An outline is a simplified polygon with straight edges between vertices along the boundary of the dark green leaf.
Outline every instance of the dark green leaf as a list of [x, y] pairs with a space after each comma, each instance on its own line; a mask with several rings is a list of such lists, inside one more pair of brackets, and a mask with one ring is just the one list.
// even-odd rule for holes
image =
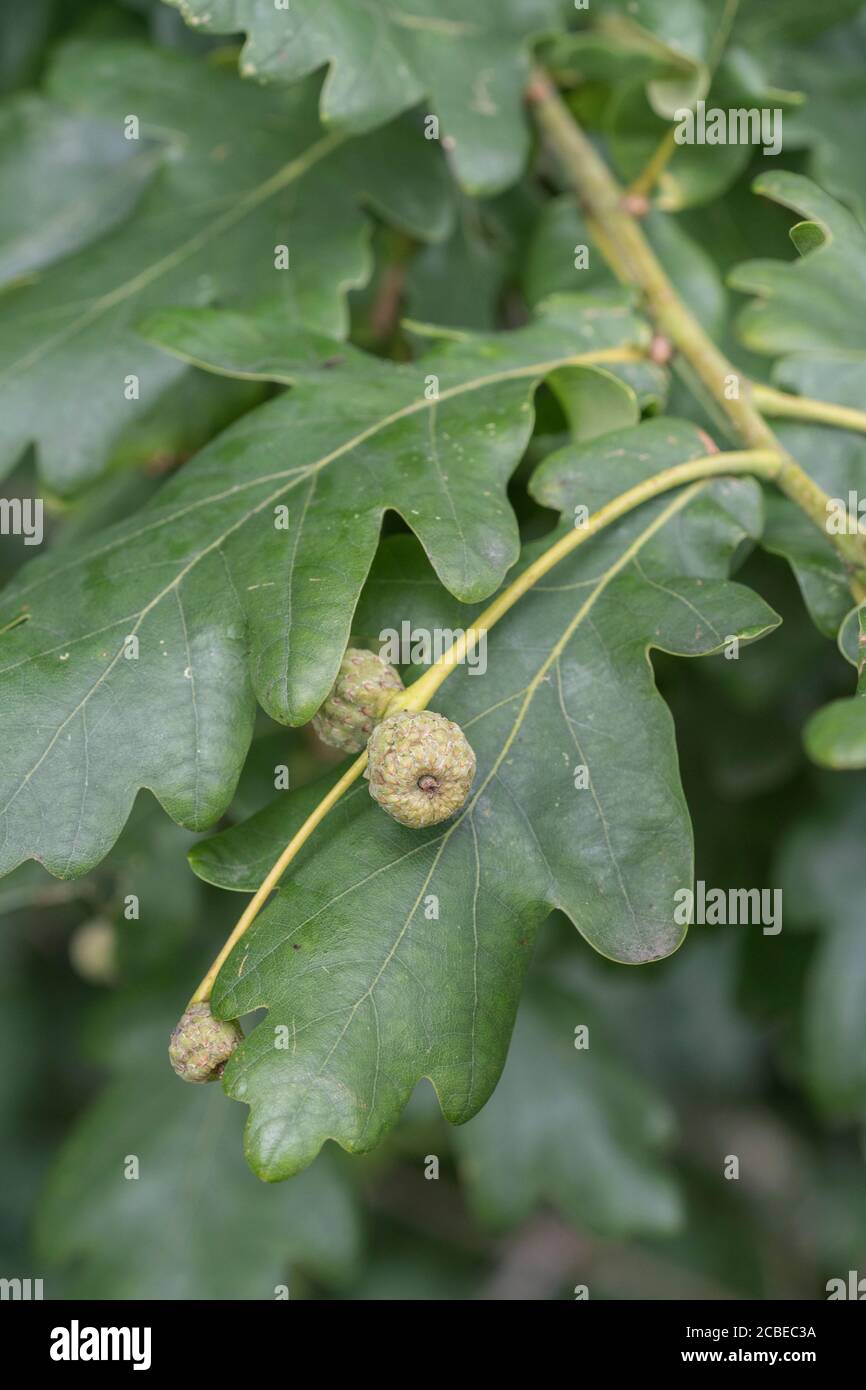
[[0, 177], [4, 192], [0, 215], [0, 284], [20, 279], [102, 236], [130, 213], [159, 164], [160, 155], [154, 142], [125, 140], [121, 128], [88, 117], [72, 115], [28, 94], [0, 108]]
[[[500, 1074], [534, 934], [551, 909], [561, 908], [598, 951], [625, 962], [652, 960], [675, 950], [686, 929], [675, 920], [675, 892], [692, 881], [691, 830], [678, 778], [671, 717], [655, 689], [647, 654], [651, 646], [693, 656], [719, 650], [733, 633], [748, 641], [771, 629], [777, 618], [758, 598], [724, 578], [733, 552], [760, 525], [760, 493], [750, 480], [694, 487], [649, 505], [561, 565], [506, 616], [490, 636], [487, 676], [456, 671], [436, 704], [465, 729], [479, 760], [475, 788], [464, 810], [450, 823], [421, 833], [395, 825], [370, 799], [363, 784], [351, 790], [297, 860], [286, 883], [226, 963], [215, 988], [214, 1005], [226, 1017], [267, 1005], [270, 1016], [250, 1036], [226, 1071], [227, 1090], [252, 1107], [246, 1146], [254, 1170], [273, 1180], [309, 1164], [326, 1136], [353, 1150], [370, 1149], [396, 1120], [418, 1078], [430, 1076], [448, 1120], [465, 1121], [484, 1104]], [[563, 509], [567, 529], [578, 502], [592, 508], [658, 468], [703, 453], [705, 443], [694, 427], [671, 421], [646, 424], [551, 457], [532, 485], [540, 501]], [[389, 545], [355, 617], [354, 631], [370, 646], [387, 626], [454, 630], [471, 616], [447, 601], [412, 543]], [[192, 864], [205, 878], [237, 888], [257, 886], [264, 862], [276, 858], [301, 813], [287, 792], [275, 806], [194, 851]], [[576, 767], [589, 768], [589, 786], [576, 788]]]
[[762, 175], [754, 184], [754, 191], [799, 213], [807, 220], [791, 233], [802, 257], [792, 262], [757, 260], [744, 262], [728, 278], [734, 288], [758, 297], [740, 313], [739, 326], [743, 342], [756, 352], [784, 359], [775, 373], [779, 383], [825, 399], [861, 405], [866, 381], [866, 294], [861, 270], [866, 249], [866, 234], [852, 214], [808, 179], [795, 174], [781, 172]]
[[[784, 387], [821, 399], [861, 407], [866, 389], [866, 296], [863, 292], [862, 266], [866, 257], [866, 234], [852, 214], [807, 179], [789, 172], [761, 175], [754, 190], [798, 212], [807, 220], [796, 230], [795, 243], [806, 252], [797, 261], [754, 260], [740, 265], [728, 278], [734, 288], [759, 296], [740, 314], [739, 331], [748, 348], [780, 359], [772, 375]], [[849, 578], [829, 535], [822, 534], [791, 502], [777, 496], [770, 506], [765, 545], [789, 559], [817, 625], [829, 635], [835, 635], [850, 606]], [[833, 499], [839, 499], [846, 512], [851, 492], [861, 498], [866, 490], [866, 446], [858, 436], [820, 426], [779, 427], [781, 441]]]
[[[441, 160], [412, 123], [399, 122], [352, 146], [319, 127], [316, 111], [318, 83], [265, 91], [190, 58], [129, 43], [73, 43], [64, 48], [49, 77], [48, 95], [83, 118], [98, 119], [121, 139], [128, 115], [139, 120], [140, 141], [158, 149], [159, 167], [132, 216], [111, 234], [4, 297], [6, 311], [0, 335], [0, 474], [13, 466], [28, 443], [38, 444], [44, 478], [59, 491], [71, 491], [99, 474], [117, 437], [137, 418], [155, 408], [162, 394], [185, 370], [179, 363], [141, 340], [135, 329], [144, 312], [170, 305], [252, 304], [266, 297], [278, 304], [287, 320], [340, 336], [346, 327], [345, 292], [370, 274], [366, 221], [360, 205], [368, 202], [419, 237], [444, 235], [451, 219]], [[40, 179], [32, 179], [15, 223], [38, 229], [47, 202]], [[288, 247], [289, 269], [276, 268], [278, 247]]]
[[840, 648], [856, 668], [858, 673], [857, 693], [853, 696], [835, 701], [818, 712], [809, 722], [804, 737], [806, 749], [816, 763], [836, 769], [852, 770], [866, 767], [866, 606], [852, 612], [840, 633]]
[[[792, 502], [775, 491], [768, 491], [766, 502], [766, 525], [762, 542], [766, 549], [787, 559], [792, 568], [811, 616], [821, 632], [833, 640], [851, 607], [851, 592], [846, 571], [830, 536], [824, 532]], [[838, 506], [847, 511], [850, 492], [862, 497], [866, 480], [866, 443], [859, 435], [818, 425], [794, 425], [773, 421], [775, 433], [786, 449], [805, 466], [809, 474]]]
[[88, 1299], [273, 1300], [279, 1285], [292, 1286], [292, 1269], [299, 1266], [331, 1282], [347, 1277], [356, 1258], [359, 1234], [351, 1196], [327, 1159], [288, 1187], [276, 1192], [257, 1182], [244, 1164], [239, 1145], [239, 1118], [216, 1086], [186, 1086], [170, 1070], [156, 1038], [154, 1056], [143, 1068], [111, 1083], [77, 1123], [56, 1159], [40, 1206], [36, 1238], [40, 1260], [46, 1264], [46, 1297], [52, 1296], [53, 1272], [66, 1296]]
[[866, 900], [866, 862], [863, 851], [866, 828], [862, 776], [826, 804], [818, 804], [824, 815], [796, 828], [785, 845], [780, 866], [784, 894], [794, 919], [822, 929], [822, 940], [807, 983], [805, 1005], [806, 1081], [817, 1102], [831, 1113], [854, 1118], [862, 1116], [866, 1107], [866, 936], [863, 919], [863, 905]]
[[369, 0], [361, 7], [352, 0], [293, 0], [286, 6], [249, 0], [168, 0], [179, 8], [188, 22], [218, 33], [246, 33], [240, 72], [260, 80], [290, 83], [326, 65], [329, 71], [322, 91], [322, 120], [327, 127], [357, 133], [379, 125], [429, 96], [453, 151], [454, 164], [462, 183], [471, 193], [490, 192], [514, 182], [521, 172], [529, 142], [522, 110], [522, 91], [529, 74], [529, 50], [534, 37], [558, 29], [567, 10], [563, 0], [474, 0], [470, 8], [459, 0], [403, 0], [397, 10], [384, 0]]
[[[536, 323], [512, 334], [444, 342], [413, 365], [388, 363], [317, 335], [290, 332], [271, 316], [257, 320], [217, 311], [165, 317], [162, 337], [221, 370], [296, 382], [293, 390], [244, 417], [219, 437], [129, 521], [26, 566], [0, 606], [0, 630], [26, 617], [0, 637], [0, 686], [8, 751], [1, 778], [0, 813], [5, 829], [2, 871], [32, 854], [59, 876], [75, 876], [97, 863], [116, 839], [139, 787], [148, 786], [177, 821], [196, 830], [214, 823], [231, 798], [250, 742], [255, 697], [280, 722], [306, 723], [329, 692], [348, 639], [354, 607], [374, 555], [385, 510], [397, 509], [420, 538], [443, 582], [463, 600], [479, 599], [493, 591], [518, 554], [517, 528], [505, 488], [532, 432], [532, 395], [540, 380], [590, 349], [641, 342], [648, 332], [620, 298], [553, 301]], [[634, 400], [620, 387], [628, 412]]]
[[[584, 1001], [548, 987], [530, 989], [522, 1002], [503, 1075], [493, 1097], [478, 1116], [457, 1132], [454, 1140], [461, 1158], [461, 1175], [469, 1184], [471, 1203], [483, 1221], [497, 1227], [512, 1226], [527, 1218], [540, 1204], [552, 1205], [582, 1230], [619, 1238], [641, 1234], [670, 1234], [683, 1218], [675, 1184], [659, 1162], [658, 1149], [671, 1138], [672, 1118], [663, 1103], [605, 1045], [603, 1030]], [[588, 1047], [576, 1048], [575, 1031], [580, 1026], [588, 1029]]]

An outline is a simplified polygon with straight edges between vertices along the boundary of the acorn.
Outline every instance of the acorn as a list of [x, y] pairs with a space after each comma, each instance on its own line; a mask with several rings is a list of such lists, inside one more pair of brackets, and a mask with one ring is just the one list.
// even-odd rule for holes
[[194, 1083], [205, 1083], [220, 1079], [227, 1062], [243, 1037], [239, 1024], [233, 1020], [226, 1021], [214, 1018], [209, 1002], [197, 1002], [189, 1006], [172, 1032], [169, 1045], [169, 1058], [174, 1071], [183, 1080]]
[[329, 695], [312, 720], [313, 727], [318, 737], [325, 743], [348, 753], [357, 753], [363, 750], [374, 728], [382, 718], [393, 695], [404, 688], [399, 672], [375, 652], [349, 647], [343, 657], [337, 679]]
[[77, 926], [69, 942], [69, 955], [72, 966], [81, 977], [90, 984], [109, 986], [115, 984], [118, 976], [117, 935], [112, 922], [103, 918], [94, 918]]
[[475, 755], [460, 727], [440, 714], [425, 709], [416, 713], [400, 711], [382, 720], [373, 731], [368, 742], [368, 765], [364, 775], [368, 778], [370, 794], [384, 810], [401, 824], [414, 828], [426, 827], [447, 819], [465, 803], [477, 769]]

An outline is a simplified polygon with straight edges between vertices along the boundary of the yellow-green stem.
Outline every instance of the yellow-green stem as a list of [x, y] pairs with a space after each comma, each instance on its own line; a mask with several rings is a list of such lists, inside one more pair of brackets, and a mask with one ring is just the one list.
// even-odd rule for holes
[[[774, 482], [826, 535], [827, 495], [782, 447], [754, 403], [750, 387], [706, 333], [676, 291], [635, 218], [626, 210], [624, 192], [545, 74], [537, 70], [528, 91], [541, 130], [575, 192], [602, 253], [619, 280], [641, 290], [647, 310], [659, 332], [670, 340], [720, 407], [741, 442], [751, 449], [776, 450], [782, 461]], [[858, 602], [866, 598], [866, 544], [856, 535], [829, 536], [846, 567], [851, 591]]]
[[[631, 184], [629, 190], [631, 194], [647, 197], [652, 193], [658, 181], [677, 149], [674, 126], [665, 134], [644, 168]], [[739, 8], [740, 0], [725, 0], [725, 6], [716, 29], [706, 61], [706, 66], [709, 76], [713, 76], [728, 42], [735, 17]]]
[[481, 639], [509, 609], [562, 559], [599, 532], [644, 502], [687, 483], [719, 476], [747, 473], [769, 479], [776, 479], [782, 461], [777, 451], [752, 450], [711, 455], [668, 468], [621, 494], [591, 515], [583, 526], [574, 528], [549, 547], [500, 593], [430, 669], [407, 689], [394, 697], [389, 706], [390, 711], [405, 709], [416, 711], [424, 708], [449, 674], [473, 652]]
[[752, 401], [763, 414], [776, 418], [784, 418], [828, 425], [866, 433], [866, 411], [798, 395], [790, 394], [756, 382], [751, 388]]
[[674, 129], [672, 126], [661, 139], [653, 154], [638, 176], [631, 183], [628, 190], [630, 194], [649, 198], [655, 188], [658, 181], [671, 159], [677, 148]]
[[[481, 639], [527, 591], [564, 558], [595, 535], [643, 503], [677, 487], [700, 480], [735, 474], [747, 474], [775, 480], [783, 461], [775, 450], [751, 450], [706, 456], [668, 468], [623, 493], [591, 515], [583, 526], [573, 528], [550, 546], [515, 579], [506, 586], [443, 656], [409, 687], [395, 696], [388, 705], [389, 714], [401, 710], [419, 711], [426, 708], [434, 693]], [[362, 775], [367, 763], [366, 751], [355, 760], [293, 836], [246, 907], [233, 930], [192, 997], [189, 1003], [208, 1001], [215, 980], [225, 960], [258, 915], [287, 868], [314, 831], [343, 794]]]
[[190, 1000], [190, 1004], [208, 1000], [217, 974], [236, 943], [250, 927], [279, 881], [288, 865], [343, 793], [357, 778], [366, 766], [367, 757], [366, 750], [347, 770], [326, 795], [288, 843], [262, 883], [250, 900], [240, 918]]

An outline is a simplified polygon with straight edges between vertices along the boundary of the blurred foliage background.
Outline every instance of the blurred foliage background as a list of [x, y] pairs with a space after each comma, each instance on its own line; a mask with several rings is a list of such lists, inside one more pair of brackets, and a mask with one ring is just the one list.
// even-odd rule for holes
[[[801, 728], [812, 710], [850, 690], [850, 669], [813, 627], [783, 563], [759, 552], [742, 558], [741, 574], [784, 616], [783, 628], [733, 661], [654, 659], [660, 686], [674, 713], [697, 848], [697, 877], [714, 886], [783, 887], [784, 929], [774, 937], [755, 927], [695, 927], [675, 958], [636, 969], [612, 965], [590, 951], [566, 921], [552, 918], [542, 936], [502, 1083], [482, 1114], [457, 1131], [441, 1120], [431, 1087], [421, 1085], [396, 1133], [364, 1159], [326, 1150], [306, 1174], [276, 1188], [263, 1185], [245, 1168], [239, 1138], [245, 1113], [213, 1087], [183, 1087], [166, 1064], [166, 1040], [192, 986], [234, 922], [239, 900], [198, 883], [184, 858], [194, 837], [174, 827], [146, 793], [119, 844], [94, 874], [62, 883], [30, 863], [0, 884], [0, 1115], [0, 1274], [44, 1278], [46, 1297], [268, 1299], [284, 1284], [294, 1299], [558, 1299], [587, 1284], [591, 1298], [823, 1298], [826, 1279], [866, 1267], [866, 1190], [863, 1143], [866, 1088], [866, 776], [820, 774], [801, 751]], [[447, 244], [423, 247], [379, 224], [372, 282], [352, 295], [353, 340], [372, 351], [405, 357], [413, 348], [400, 316], [478, 327], [517, 324], [547, 291], [569, 287], [576, 215], [538, 164], [524, 182], [493, 200], [461, 203], [458, 229]], [[748, 198], [759, 157], [729, 170], [719, 191], [700, 169], [674, 232], [710, 328], [727, 342], [735, 306], [717, 271], [749, 254], [786, 255], [787, 217]], [[68, 33], [139, 35], [219, 60], [228, 43], [195, 34], [157, 0], [2, 2], [0, 87], [9, 94], [37, 82], [53, 44]], [[215, 427], [249, 406], [259, 389], [197, 376], [174, 403], [188, 426], [187, 450], [166, 450], [159, 428], [119, 453], [109, 477], [76, 502], [49, 499], [51, 544], [58, 545], [137, 506]], [[284, 730], [263, 718], [227, 824], [244, 819], [272, 796], [274, 765], [288, 763], [293, 787], [315, 778], [331, 757], [306, 730]], [[844, 26], [817, 39], [807, 30], [791, 39], [778, 80], [824, 92], [827, 73], [842, 64], [863, 83], [866, 27], [846, 12]], [[581, 97], [583, 117], [608, 129], [626, 173], [633, 158], [627, 114], [611, 117], [612, 88], [602, 74]], [[551, 520], [526, 499], [520, 472], [511, 491], [526, 533], [542, 531]], [[543, 452], [561, 427], [552, 399], [541, 395], [534, 451]], [[29, 556], [25, 546], [4, 537], [0, 580]], [[24, 459], [6, 492], [33, 493], [33, 460]], [[806, 167], [806, 140], [785, 155], [785, 167]], [[123, 915], [130, 893], [148, 905], [138, 921]], [[740, 1180], [724, 1181], [725, 1157], [740, 1156]], [[573, 1047], [579, 1025], [590, 1027], [589, 1052]], [[676, 392], [674, 408], [702, 419]], [[123, 1176], [133, 1155], [141, 1176]]]

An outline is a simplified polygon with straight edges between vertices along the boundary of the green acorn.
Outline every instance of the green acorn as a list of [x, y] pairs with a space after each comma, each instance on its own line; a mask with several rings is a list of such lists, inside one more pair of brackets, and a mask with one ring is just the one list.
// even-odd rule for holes
[[395, 820], [409, 827], [418, 828], [435, 824], [449, 817], [463, 805], [469, 793], [476, 770], [475, 754], [459, 726], [437, 713], [426, 710], [415, 713], [401, 711], [383, 720], [374, 730], [368, 742], [368, 765], [364, 775], [368, 778], [370, 794]]
[[177, 1075], [187, 1082], [205, 1083], [220, 1079], [227, 1062], [243, 1037], [239, 1024], [235, 1020], [226, 1021], [214, 1018], [209, 1002], [198, 1002], [189, 1006], [172, 1032], [169, 1045], [170, 1062]]
[[357, 753], [363, 750], [374, 728], [381, 718], [394, 693], [403, 689], [403, 683], [397, 671], [374, 652], [350, 647], [344, 655], [334, 687], [312, 721], [317, 736], [325, 743], [349, 753]]

